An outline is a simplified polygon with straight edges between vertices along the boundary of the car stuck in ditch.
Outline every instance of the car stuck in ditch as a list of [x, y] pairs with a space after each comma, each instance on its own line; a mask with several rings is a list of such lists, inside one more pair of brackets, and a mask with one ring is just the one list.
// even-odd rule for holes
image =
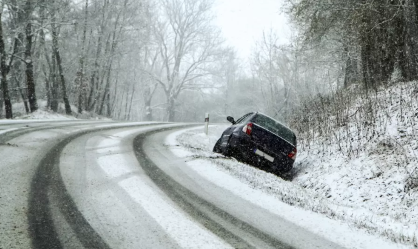
[[258, 112], [253, 112], [247, 114], [235, 121], [233, 117], [228, 116], [227, 120], [233, 124], [225, 130], [214, 146], [213, 151], [217, 153], [221, 153], [226, 156], [230, 156], [242, 161], [279, 175], [289, 172], [292, 168], [296, 158], [297, 150], [296, 136], [293, 131], [278, 121], [268, 116]]

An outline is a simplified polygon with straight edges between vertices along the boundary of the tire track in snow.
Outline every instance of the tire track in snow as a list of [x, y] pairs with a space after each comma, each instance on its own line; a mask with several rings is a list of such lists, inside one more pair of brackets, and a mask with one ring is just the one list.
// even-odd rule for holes
[[29, 198], [29, 208], [28, 212], [29, 230], [32, 240], [32, 246], [37, 249], [42, 249], [46, 248], [59, 249], [64, 248], [56, 229], [51, 210], [51, 193], [57, 198], [56, 203], [54, 202], [58, 207], [79, 241], [85, 248], [95, 248], [106, 249], [110, 248], [106, 243], [94, 230], [78, 209], [72, 198], [65, 188], [59, 169], [59, 162], [61, 153], [65, 146], [78, 137], [101, 130], [109, 130], [123, 128], [157, 125], [159, 123], [153, 123], [151, 124], [133, 125], [102, 127], [97, 127], [93, 129], [86, 130], [67, 136], [54, 145], [52, 149], [48, 151], [40, 162], [32, 180]]

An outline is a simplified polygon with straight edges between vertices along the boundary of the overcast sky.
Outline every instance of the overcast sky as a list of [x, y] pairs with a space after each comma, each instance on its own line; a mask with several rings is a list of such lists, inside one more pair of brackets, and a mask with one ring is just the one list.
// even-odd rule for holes
[[255, 41], [259, 40], [262, 35], [263, 30], [267, 31], [271, 28], [277, 32], [281, 38], [281, 43], [286, 43], [289, 41], [291, 34], [286, 15], [281, 12], [282, 0], [216, 0], [215, 7], [217, 18], [216, 23], [221, 27], [223, 34], [226, 39], [228, 44], [236, 48], [238, 55], [244, 59], [248, 59], [251, 54], [251, 49], [254, 45]]

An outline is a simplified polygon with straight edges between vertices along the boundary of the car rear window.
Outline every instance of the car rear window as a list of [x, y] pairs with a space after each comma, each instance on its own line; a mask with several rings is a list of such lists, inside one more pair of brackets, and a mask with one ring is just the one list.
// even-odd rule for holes
[[253, 123], [257, 124], [261, 126], [271, 132], [277, 135], [293, 145], [296, 146], [296, 137], [294, 133], [289, 129], [273, 119], [263, 115], [259, 114], [258, 114], [253, 118]]

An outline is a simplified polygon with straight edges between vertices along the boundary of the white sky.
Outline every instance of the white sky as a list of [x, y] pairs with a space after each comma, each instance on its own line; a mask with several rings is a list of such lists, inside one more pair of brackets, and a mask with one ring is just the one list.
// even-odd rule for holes
[[217, 18], [216, 23], [221, 28], [228, 45], [235, 47], [236, 50], [241, 58], [246, 59], [250, 57], [252, 48], [257, 40], [261, 39], [263, 30], [268, 31], [271, 27], [278, 34], [281, 39], [280, 43], [286, 43], [289, 41], [291, 34], [286, 15], [282, 13], [281, 8], [282, 4], [282, 0], [215, 0], [215, 7]]

